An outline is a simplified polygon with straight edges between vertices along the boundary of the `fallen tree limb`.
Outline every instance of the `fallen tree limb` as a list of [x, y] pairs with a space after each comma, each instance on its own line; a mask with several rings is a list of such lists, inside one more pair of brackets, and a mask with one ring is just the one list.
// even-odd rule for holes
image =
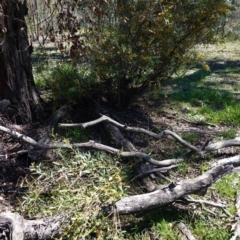
[[237, 138], [229, 140], [219, 142], [211, 144], [207, 146], [206, 145], [205, 152], [209, 152], [217, 150], [222, 148], [234, 146], [240, 146], [240, 139], [238, 136]]
[[108, 122], [126, 131], [134, 132], [138, 133], [142, 133], [154, 138], [155, 139], [159, 140], [165, 136], [169, 135], [171, 136], [184, 146], [194, 152], [201, 155], [204, 155], [204, 153], [214, 151], [222, 148], [234, 146], [240, 146], [240, 138], [237, 138], [207, 145], [200, 149], [189, 143], [183, 139], [177, 134], [169, 130], [164, 130], [158, 134], [154, 133], [151, 131], [142, 128], [134, 127], [130, 127], [126, 125], [121, 124], [107, 116], [103, 115], [100, 118], [95, 120], [84, 123], [67, 124], [59, 123], [59, 127], [75, 127], [79, 126], [85, 128], [96, 125], [97, 124], [103, 122]]
[[143, 133], [155, 139], [160, 140], [163, 136], [167, 135], [171, 135], [173, 137], [179, 142], [186, 147], [197, 153], [201, 153], [201, 150], [192, 145], [181, 138], [180, 136], [173, 132], [169, 130], [165, 130], [158, 134], [154, 133], [143, 128], [134, 127], [130, 127], [126, 125], [121, 124], [117, 122], [109, 117], [104, 115], [102, 115], [99, 119], [91, 121], [86, 123], [82, 123], [68, 124], [59, 123], [59, 127], [73, 127], [80, 126], [84, 128], [86, 128], [97, 124], [101, 122], [108, 122], [118, 127], [127, 131], [139, 133]]
[[223, 164], [233, 164], [234, 167], [236, 167], [240, 166], [240, 155], [237, 155], [232, 157], [220, 159], [219, 160], [215, 160], [209, 163], [209, 164], [211, 167], [215, 167]]
[[182, 223], [178, 223], [176, 226], [180, 232], [180, 235], [183, 236], [179, 239], [186, 240], [196, 240], [196, 239], [192, 234], [188, 228], [185, 224], [181, 222]]
[[23, 218], [23, 217], [16, 213], [9, 212], [5, 212], [0, 214], [0, 239], [11, 240], [35, 239], [49, 239], [57, 235], [59, 235], [60, 224], [63, 222], [64, 218], [59, 216], [51, 217], [45, 219], [35, 220], [27, 220]]
[[203, 188], [207, 188], [223, 176], [232, 172], [233, 168], [231, 164], [224, 165], [218, 166], [208, 171], [202, 175], [193, 179], [187, 180], [183, 180], [176, 183], [172, 183], [163, 188], [162, 188], [150, 193], [126, 197], [118, 201], [115, 205], [115, 209], [118, 214], [131, 214], [137, 212], [161, 207], [165, 205], [169, 204], [186, 195], [195, 194]]
[[[28, 143], [36, 149], [38, 150], [47, 149], [54, 149], [61, 148], [65, 149], [80, 148], [92, 148], [108, 152], [112, 154], [118, 155], [122, 157], [136, 157], [143, 158], [145, 161], [154, 165], [160, 166], [164, 166], [164, 167], [179, 163], [180, 162], [184, 160], [182, 159], [169, 159], [161, 161], [155, 160], [145, 153], [132, 151], [128, 152], [122, 151], [118, 149], [98, 143], [91, 141], [83, 143], [63, 144], [64, 143], [52, 144], [43, 144], [39, 143], [33, 139], [23, 134], [21, 134], [15, 131], [5, 127], [1, 126], [0, 127], [0, 131], [2, 131], [9, 134], [14, 138]], [[7, 157], [7, 154], [5, 154], [4, 157]]]

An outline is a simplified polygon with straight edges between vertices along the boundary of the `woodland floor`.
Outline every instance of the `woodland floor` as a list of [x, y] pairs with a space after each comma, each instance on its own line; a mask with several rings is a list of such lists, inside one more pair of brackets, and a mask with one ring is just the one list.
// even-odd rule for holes
[[[155, 132], [159, 132], [166, 129], [172, 130], [180, 135], [195, 146], [203, 146], [206, 141], [215, 142], [220, 140], [233, 138], [240, 135], [240, 122], [219, 121], [214, 114], [213, 118], [202, 110], [203, 115], [198, 109], [219, 104], [218, 102], [212, 103], [213, 99], [207, 97], [213, 92], [222, 94], [236, 100], [240, 99], [240, 55], [239, 42], [232, 42], [230, 43], [222, 43], [215, 45], [197, 46], [195, 50], [201, 54], [200, 63], [207, 64], [212, 71], [204, 71], [202, 64], [198, 64], [193, 68], [189, 69], [184, 75], [177, 75], [159, 86], [153, 87], [143, 95], [135, 99], [133, 104], [125, 111], [117, 114], [118, 120], [123, 121], [130, 126], [140, 126]], [[0, 212], [7, 210], [13, 210], [18, 203], [16, 200], [19, 194], [15, 189], [11, 190], [11, 186], [17, 185], [20, 187], [21, 180], [25, 175], [29, 173], [28, 169], [29, 165], [28, 159], [24, 155], [20, 158], [0, 159]], [[184, 148], [169, 137], [157, 142], [143, 136], [131, 133], [124, 135], [140, 150], [147, 153], [151, 153], [154, 158], [159, 160], [177, 157], [182, 157], [188, 150]], [[185, 170], [172, 172], [174, 178], [182, 178], [184, 173], [189, 178], [197, 176], [202, 173], [202, 162], [197, 161], [193, 161], [191, 165], [187, 165]], [[0, 133], [2, 140], [1, 152], [12, 152], [22, 149], [21, 143], [13, 140], [5, 134]], [[210, 157], [213, 159], [218, 158], [229, 157], [238, 153], [240, 148], [232, 147], [226, 149], [220, 150]], [[33, 63], [35, 69], [39, 66], [40, 60], [34, 54]], [[218, 107], [212, 107], [212, 111], [222, 111], [223, 107], [219, 105]], [[205, 95], [199, 96], [197, 90], [203, 92], [207, 90]], [[52, 60], [58, 59], [59, 56], [52, 54]], [[85, 121], [80, 117], [74, 121]], [[98, 135], [93, 137], [97, 139]]]

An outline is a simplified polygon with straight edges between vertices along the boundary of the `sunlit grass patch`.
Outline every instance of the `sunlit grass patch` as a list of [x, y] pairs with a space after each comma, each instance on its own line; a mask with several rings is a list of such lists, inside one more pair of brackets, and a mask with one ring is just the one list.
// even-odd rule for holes
[[31, 170], [36, 177], [28, 177], [25, 181], [29, 187], [29, 193], [25, 196], [19, 211], [26, 216], [31, 217], [37, 215], [48, 216], [60, 214], [64, 214], [68, 217], [69, 224], [63, 226], [65, 230], [61, 239], [87, 239], [91, 234], [98, 239], [114, 239], [114, 237], [121, 235], [121, 230], [116, 227], [116, 222], [110, 218], [103, 216], [103, 207], [111, 205], [121, 198], [127, 195], [129, 188], [126, 183], [124, 167], [119, 163], [118, 158], [109, 157], [107, 154], [97, 152], [93, 153], [88, 152], [82, 153], [74, 149], [74, 154], [70, 153], [62, 153], [63, 158], [50, 164], [44, 164], [32, 165]]
[[204, 240], [208, 239], [209, 240], [213, 240], [220, 239], [218, 240], [230, 239], [232, 234], [231, 229], [223, 225], [222, 219], [217, 219], [214, 217], [209, 217], [205, 214], [201, 214], [201, 216], [195, 216], [195, 219], [191, 222], [190, 227], [190, 229], [195, 237], [199, 240]]

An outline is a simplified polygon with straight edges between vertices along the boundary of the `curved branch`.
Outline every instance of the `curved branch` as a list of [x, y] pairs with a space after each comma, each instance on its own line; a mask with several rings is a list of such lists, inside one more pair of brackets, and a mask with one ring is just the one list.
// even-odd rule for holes
[[233, 146], [240, 146], [240, 138], [237, 138], [220, 142], [211, 144], [203, 147], [204, 148], [200, 149], [189, 143], [183, 139], [177, 134], [176, 133], [169, 130], [164, 130], [158, 134], [157, 134], [145, 129], [136, 127], [130, 127], [126, 125], [121, 124], [107, 116], [103, 115], [100, 118], [89, 122], [83, 123], [69, 124], [65, 124], [61, 123], [60, 122], [59, 127], [75, 127], [80, 126], [84, 128], [86, 128], [97, 124], [103, 122], [107, 122], [111, 123], [116, 126], [127, 131], [145, 134], [158, 140], [167, 135], [169, 135], [176, 139], [178, 142], [192, 151], [201, 155], [205, 154], [203, 153], [214, 151], [223, 148]]
[[[170, 159], [162, 161], [159, 161], [152, 158], [148, 155], [144, 153], [135, 151], [122, 151], [118, 149], [98, 143], [91, 141], [83, 143], [63, 144], [64, 143], [52, 144], [43, 144], [39, 143], [33, 139], [23, 134], [21, 134], [15, 131], [2, 126], [0, 126], [0, 131], [2, 131], [9, 134], [14, 138], [28, 143], [36, 149], [39, 150], [55, 149], [60, 148], [68, 149], [77, 148], [92, 148], [108, 152], [112, 154], [121, 156], [122, 157], [137, 157], [142, 158], [147, 162], [151, 164], [164, 167], [181, 162], [184, 159]], [[8, 155], [6, 153], [5, 157], [7, 158]]]
[[215, 143], [209, 145], [205, 147], [204, 151], [207, 152], [214, 151], [222, 148], [234, 146], [240, 146], [240, 139], [238, 136], [237, 138], [228, 140]]
[[171, 135], [173, 137], [180, 143], [186, 147], [197, 153], [201, 154], [201, 150], [192, 145], [181, 138], [180, 136], [173, 132], [169, 130], [165, 130], [158, 134], [152, 132], [143, 128], [134, 127], [130, 127], [126, 125], [121, 124], [107, 116], [103, 115], [100, 118], [86, 123], [66, 124], [59, 123], [59, 127], [73, 127], [80, 126], [84, 128], [86, 128], [97, 124], [101, 122], [107, 122], [111, 123], [116, 126], [127, 131], [133, 132], [142, 133], [154, 138], [155, 139], [160, 140], [163, 136], [167, 135]]

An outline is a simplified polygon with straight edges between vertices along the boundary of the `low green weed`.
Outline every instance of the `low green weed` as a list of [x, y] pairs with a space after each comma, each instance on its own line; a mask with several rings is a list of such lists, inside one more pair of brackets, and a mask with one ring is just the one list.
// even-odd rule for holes
[[68, 138], [72, 138], [70, 139], [74, 142], [78, 141], [76, 142], [85, 142], [89, 141], [90, 137], [90, 131], [87, 129], [83, 129], [79, 127], [73, 127], [75, 128], [71, 128], [67, 131], [66, 136]]
[[102, 207], [111, 205], [127, 194], [129, 187], [125, 183], [123, 175], [124, 167], [119, 163], [117, 158], [110, 157], [106, 154], [97, 152], [93, 153], [87, 152], [84, 153], [74, 150], [74, 155], [63, 153], [64, 158], [57, 160], [50, 165], [48, 164], [33, 164], [30, 171], [37, 177], [27, 177], [25, 182], [29, 187], [29, 193], [24, 198], [19, 211], [26, 216], [32, 217], [39, 213], [42, 216], [48, 216], [62, 214], [66, 214], [69, 224], [63, 226], [64, 231], [61, 239], [88, 239], [91, 235], [96, 237], [96, 239], [121, 239], [121, 229], [118, 229], [116, 221], [102, 215]]
[[230, 229], [226, 227], [224, 227], [222, 221], [219, 219], [208, 217], [204, 213], [200, 215], [202, 216], [195, 216], [195, 220], [190, 224], [190, 229], [194, 236], [199, 240], [207, 240], [205, 239], [212, 240], [220, 239], [222, 240], [226, 239], [230, 239], [232, 234]]
[[194, 133], [187, 132], [182, 134], [182, 138], [186, 141], [194, 145], [198, 140], [199, 138], [198, 134]]
[[236, 197], [237, 191], [239, 191], [240, 189], [240, 183], [239, 185], [240, 177], [238, 176], [239, 175], [235, 173], [233, 174], [227, 175], [225, 176], [215, 183], [214, 188], [220, 198], [226, 198], [224, 199], [234, 200]]
[[225, 130], [220, 133], [219, 134], [220, 137], [222, 137], [222, 139], [226, 140], [235, 138], [237, 133], [237, 132], [234, 128], [230, 128], [226, 130]]

